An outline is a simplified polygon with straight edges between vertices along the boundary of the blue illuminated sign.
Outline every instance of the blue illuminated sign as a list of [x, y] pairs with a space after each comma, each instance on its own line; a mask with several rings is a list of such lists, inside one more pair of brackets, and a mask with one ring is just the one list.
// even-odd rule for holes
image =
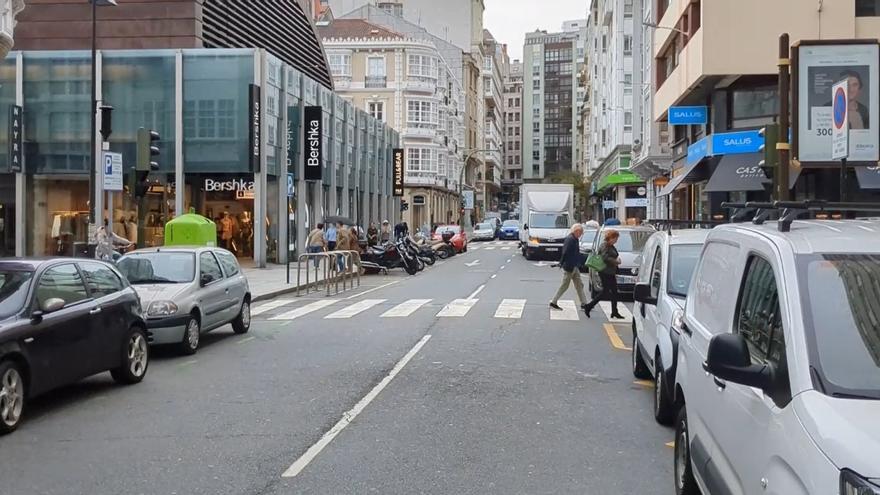
[[668, 114], [668, 123], [671, 125], [703, 125], [707, 123], [708, 117], [708, 108], [705, 106], [681, 106], [677, 107], [670, 107]]
[[710, 154], [709, 151], [709, 137], [704, 137], [695, 143], [689, 146], [687, 150], [687, 164], [695, 163], [699, 161]]
[[746, 131], [715, 134], [711, 136], [712, 142], [711, 155], [720, 155], [754, 153], [760, 151], [760, 148], [764, 141], [757, 130], [752, 131]]

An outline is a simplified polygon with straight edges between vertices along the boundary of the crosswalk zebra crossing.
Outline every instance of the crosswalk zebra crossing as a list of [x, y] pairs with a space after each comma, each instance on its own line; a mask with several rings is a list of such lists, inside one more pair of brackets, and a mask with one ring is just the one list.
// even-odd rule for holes
[[[578, 321], [585, 317], [575, 300], [559, 300], [560, 310], [550, 309], [544, 301], [528, 306], [528, 299], [504, 299], [492, 302], [474, 298], [468, 298], [435, 303], [434, 299], [411, 299], [395, 304], [389, 308], [387, 299], [365, 299], [355, 302], [333, 299], [323, 299], [315, 301], [296, 299], [278, 299], [255, 306], [252, 310], [252, 316], [262, 316], [271, 321], [286, 321], [295, 320], [322, 311], [329, 311], [322, 319], [334, 320], [349, 319], [362, 315], [374, 315], [378, 312], [378, 318], [407, 318], [421, 311], [436, 312], [434, 317], [445, 319], [464, 318], [479, 304], [494, 305], [493, 319], [521, 319], [529, 312], [539, 311], [552, 321]], [[609, 303], [601, 302], [600, 307], [607, 320], [617, 323], [631, 323], [632, 314], [626, 304], [619, 304], [619, 310], [624, 319], [610, 320], [611, 308]], [[594, 312], [594, 319], [601, 320], [601, 313]], [[293, 309], [287, 308], [296, 305]]]
[[499, 241], [477, 242], [472, 242], [468, 244], [468, 250], [471, 251], [477, 250], [490, 251], [513, 251], [518, 245], [518, 241], [505, 241], [497, 240]]

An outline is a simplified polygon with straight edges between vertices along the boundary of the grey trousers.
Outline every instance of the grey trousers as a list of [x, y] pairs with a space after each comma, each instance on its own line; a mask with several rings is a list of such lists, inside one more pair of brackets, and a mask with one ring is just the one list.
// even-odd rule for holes
[[579, 270], [576, 268], [569, 272], [563, 271], [563, 277], [561, 285], [551, 303], [557, 304], [560, 297], [568, 290], [569, 286], [573, 283], [575, 287], [581, 305], [586, 304], [588, 300], [585, 295], [583, 282]]

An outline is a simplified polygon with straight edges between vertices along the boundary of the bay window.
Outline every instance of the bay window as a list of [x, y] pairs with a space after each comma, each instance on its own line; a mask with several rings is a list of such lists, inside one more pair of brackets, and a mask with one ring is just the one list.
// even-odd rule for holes
[[328, 60], [332, 75], [335, 77], [351, 77], [351, 55], [349, 54], [330, 53], [328, 56]]
[[407, 103], [407, 126], [415, 128], [436, 128], [438, 121], [438, 110], [436, 102], [424, 100], [409, 100]]
[[421, 79], [431, 79], [436, 80], [438, 77], [438, 60], [434, 57], [427, 55], [410, 54], [408, 57], [408, 71], [407, 73], [410, 78]]

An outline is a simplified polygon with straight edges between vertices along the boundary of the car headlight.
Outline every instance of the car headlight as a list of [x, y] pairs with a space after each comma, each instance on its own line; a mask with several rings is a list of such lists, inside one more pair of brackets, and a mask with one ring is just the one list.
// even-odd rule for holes
[[536, 245], [540, 244], [540, 240], [539, 238], [531, 237], [529, 239], [529, 243], [532, 244], [536, 244]]
[[150, 304], [147, 313], [148, 316], [167, 316], [175, 314], [178, 312], [178, 306], [174, 302], [170, 301], [155, 301]]
[[676, 310], [672, 316], [672, 322], [671, 327], [676, 333], [680, 334], [683, 327], [683, 312], [680, 310]]
[[879, 486], [849, 470], [842, 470], [840, 477], [840, 495], [880, 495], [880, 486]]

